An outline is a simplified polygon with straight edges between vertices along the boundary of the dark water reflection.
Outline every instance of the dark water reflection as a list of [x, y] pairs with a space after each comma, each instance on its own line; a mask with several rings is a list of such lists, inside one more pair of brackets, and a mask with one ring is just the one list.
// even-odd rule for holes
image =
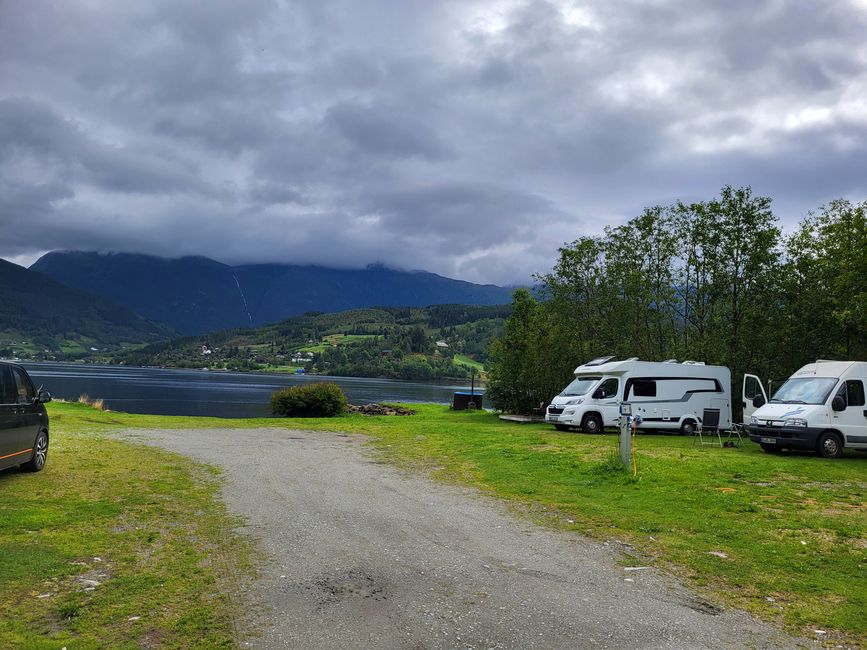
[[351, 403], [360, 404], [383, 401], [451, 403], [453, 392], [466, 386], [408, 382], [378, 379], [327, 377], [315, 376], [126, 367], [53, 363], [24, 363], [36, 385], [41, 384], [57, 398], [76, 401], [83, 393], [94, 399], [103, 399], [108, 409], [133, 413], [171, 415], [206, 415], [231, 418], [270, 416], [269, 398], [278, 388], [320, 381], [328, 381], [341, 385]]

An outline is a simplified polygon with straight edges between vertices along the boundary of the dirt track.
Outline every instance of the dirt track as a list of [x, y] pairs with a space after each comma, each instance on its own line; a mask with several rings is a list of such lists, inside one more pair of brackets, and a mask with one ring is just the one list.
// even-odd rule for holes
[[740, 611], [721, 611], [652, 569], [626, 570], [620, 549], [571, 534], [543, 529], [508, 513], [502, 505], [473, 491], [438, 484], [403, 473], [378, 461], [360, 437], [274, 429], [129, 432], [124, 437], [154, 444], [224, 468], [227, 479], [223, 495], [230, 509], [248, 519], [247, 531], [258, 539], [270, 560], [251, 595], [251, 607], [259, 609], [257, 631], [243, 642], [243, 647], [266, 648], [790, 648], [808, 643], [786, 636]]

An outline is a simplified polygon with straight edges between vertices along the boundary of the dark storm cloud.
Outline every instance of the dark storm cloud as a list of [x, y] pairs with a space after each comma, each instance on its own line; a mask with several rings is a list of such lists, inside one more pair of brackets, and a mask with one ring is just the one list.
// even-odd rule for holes
[[[164, 255], [201, 254], [229, 262], [278, 261], [360, 267], [374, 261], [482, 281], [517, 282], [551, 267], [558, 245], [636, 215], [645, 204], [711, 198], [723, 184], [751, 184], [757, 194], [771, 195], [787, 228], [806, 212], [835, 197], [865, 199], [867, 158], [867, 4], [861, 0], [755, 2], [511, 0], [388, 0], [156, 2], [4, 1], [0, 16], [0, 256], [22, 260], [52, 248], [133, 250]], [[22, 234], [22, 224], [41, 233], [38, 243]]]
[[424, 123], [402, 108], [390, 108], [343, 103], [330, 108], [324, 120], [325, 125], [333, 129], [366, 156], [393, 156], [398, 158], [419, 157], [435, 161], [446, 157], [446, 150], [431, 131], [433, 125]]

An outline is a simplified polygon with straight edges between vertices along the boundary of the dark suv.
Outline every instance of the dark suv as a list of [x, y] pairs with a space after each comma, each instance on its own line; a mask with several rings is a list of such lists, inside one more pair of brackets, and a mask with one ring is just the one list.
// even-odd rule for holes
[[47, 458], [49, 435], [49, 422], [44, 403], [52, 399], [47, 391], [36, 391], [29, 376], [22, 366], [12, 363], [0, 362], [0, 470], [20, 465], [27, 471], [40, 471], [45, 465]]

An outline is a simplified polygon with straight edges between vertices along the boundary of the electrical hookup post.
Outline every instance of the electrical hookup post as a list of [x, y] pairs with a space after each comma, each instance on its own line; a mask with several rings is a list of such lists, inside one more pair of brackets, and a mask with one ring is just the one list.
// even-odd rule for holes
[[637, 414], [633, 414], [631, 404], [627, 402], [620, 402], [620, 436], [619, 447], [621, 460], [625, 468], [634, 476], [637, 474], [637, 467], [635, 457], [635, 434], [637, 426], [641, 423], [641, 416]]

